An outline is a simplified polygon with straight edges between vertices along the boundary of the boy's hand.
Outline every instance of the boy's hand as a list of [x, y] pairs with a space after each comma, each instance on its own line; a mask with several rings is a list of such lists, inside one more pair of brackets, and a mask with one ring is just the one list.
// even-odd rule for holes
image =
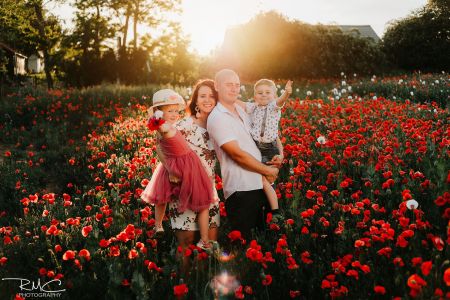
[[272, 159], [272, 160], [267, 162], [267, 164], [277, 168], [280, 169], [284, 158], [282, 155], [275, 155]]
[[169, 180], [171, 183], [175, 183], [175, 184], [180, 182], [180, 180], [177, 176], [170, 174], [169, 175]]
[[289, 95], [293, 94], [292, 93], [292, 85], [293, 81], [289, 80], [288, 81], [286, 84], [285, 88], [285, 92]]

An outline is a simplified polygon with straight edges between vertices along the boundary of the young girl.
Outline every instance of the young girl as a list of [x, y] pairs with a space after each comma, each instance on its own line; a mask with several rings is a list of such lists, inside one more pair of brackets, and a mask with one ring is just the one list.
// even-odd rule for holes
[[178, 211], [182, 212], [189, 209], [198, 213], [198, 221], [201, 239], [196, 246], [206, 250], [211, 247], [208, 236], [209, 224], [209, 206], [214, 199], [212, 183], [198, 157], [189, 146], [181, 134], [174, 126], [179, 117], [179, 111], [183, 109], [185, 104], [181, 96], [169, 89], [164, 89], [155, 93], [153, 97], [153, 106], [149, 109], [152, 116], [149, 121], [149, 129], [157, 129], [157, 152], [161, 162], [157, 167], [149, 183], [140, 197], [146, 202], [155, 205], [155, 221], [157, 234], [163, 233], [162, 221], [165, 213], [167, 202], [178, 201]]
[[[292, 81], [288, 81], [286, 85], [285, 90], [281, 97], [277, 98], [276, 88], [275, 84], [272, 80], [262, 79], [255, 83], [254, 90], [254, 102], [246, 102], [238, 101], [238, 104], [250, 115], [252, 122], [250, 133], [262, 155], [262, 162], [265, 163], [272, 160], [275, 155], [282, 155], [282, 145], [278, 135], [278, 124], [281, 117], [281, 108], [292, 92]], [[279, 221], [276, 219], [283, 219], [279, 211], [278, 198], [275, 191], [270, 183], [263, 176], [263, 189], [268, 199], [271, 210], [274, 217], [274, 221]]]

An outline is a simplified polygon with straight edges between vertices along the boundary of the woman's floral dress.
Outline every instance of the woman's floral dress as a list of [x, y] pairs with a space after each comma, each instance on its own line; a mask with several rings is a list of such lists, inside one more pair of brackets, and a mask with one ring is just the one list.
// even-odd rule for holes
[[[209, 220], [210, 228], [218, 227], [220, 224], [220, 219], [219, 200], [214, 181], [215, 177], [214, 170], [216, 163], [216, 157], [206, 129], [201, 127], [194, 123], [192, 117], [188, 117], [181, 120], [177, 123], [176, 127], [184, 137], [193, 151], [197, 154], [211, 179], [213, 183], [213, 191], [215, 196], [215, 200], [211, 205], [209, 211]], [[175, 201], [169, 203], [169, 214], [172, 230], [182, 230], [195, 231], [199, 230], [197, 219], [197, 213], [191, 210], [187, 210], [182, 213], [178, 212], [177, 207], [177, 202]]]

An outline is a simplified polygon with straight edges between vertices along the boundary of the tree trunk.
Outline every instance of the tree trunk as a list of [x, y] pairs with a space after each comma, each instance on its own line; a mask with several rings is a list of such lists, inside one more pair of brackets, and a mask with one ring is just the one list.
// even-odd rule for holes
[[125, 49], [126, 49], [127, 41], [127, 37], [129, 24], [129, 20], [131, 15], [131, 5], [132, 4], [128, 3], [126, 13], [126, 19], [123, 31], [123, 43], [121, 47], [122, 47]]
[[101, 18], [100, 13], [100, 9], [99, 5], [96, 5], [96, 18], [95, 27], [96, 33], [95, 31], [94, 46], [94, 51], [98, 59], [100, 56], [100, 39], [99, 34], [100, 36], [99, 29], [99, 22]]
[[134, 38], [133, 43], [134, 50], [138, 49], [137, 48], [137, 38], [138, 40], [137, 26], [139, 18], [139, 10], [140, 2], [141, 1], [137, 0], [135, 2], [135, 8], [133, 22], [134, 22], [133, 27]]
[[48, 51], [48, 46], [45, 33], [44, 19], [43, 14], [42, 2], [38, 1], [37, 1], [33, 3], [34, 9], [36, 14], [38, 31], [42, 42], [40, 44], [41, 48], [43, 52], [44, 60], [44, 69], [46, 76], [46, 78], [48, 89], [52, 89], [54, 84], [53, 79], [51, 75], [51, 71], [50, 67], [51, 67], [49, 54]]

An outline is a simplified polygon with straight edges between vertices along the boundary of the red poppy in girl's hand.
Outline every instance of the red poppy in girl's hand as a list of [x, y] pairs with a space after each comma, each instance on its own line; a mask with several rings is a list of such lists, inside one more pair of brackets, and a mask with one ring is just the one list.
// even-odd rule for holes
[[154, 131], [159, 129], [161, 125], [165, 123], [165, 120], [161, 118], [152, 117], [148, 120], [147, 124], [147, 128], [151, 131]]

